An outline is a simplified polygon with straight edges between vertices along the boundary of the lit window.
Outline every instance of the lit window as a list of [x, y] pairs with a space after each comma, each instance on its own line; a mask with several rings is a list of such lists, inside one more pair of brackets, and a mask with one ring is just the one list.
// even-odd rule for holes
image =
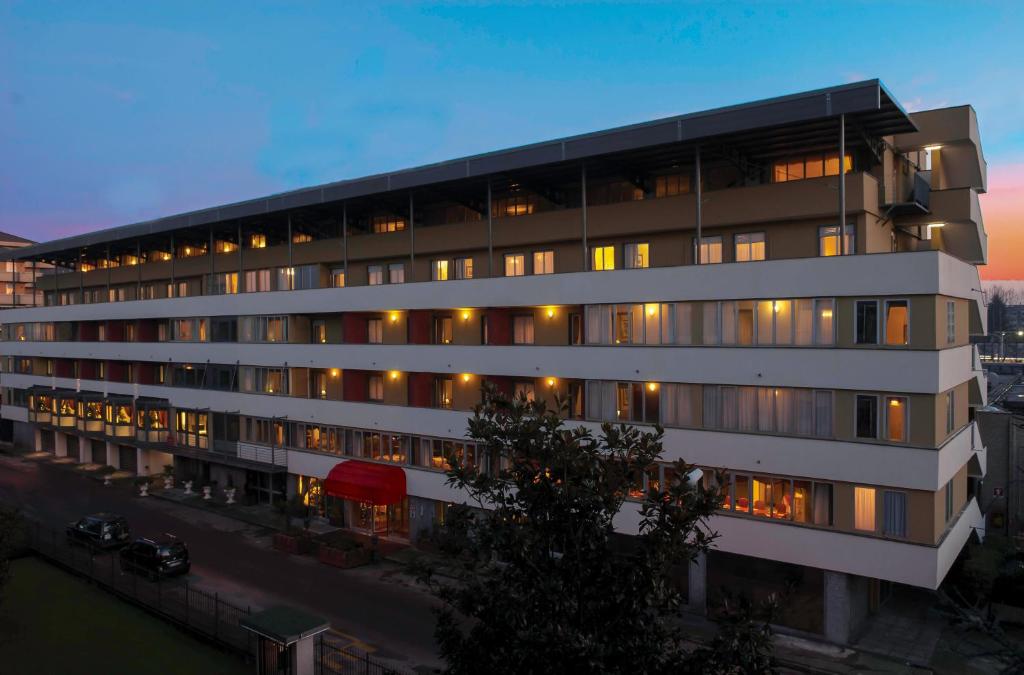
[[219, 254], [224, 254], [236, 252], [238, 250], [238, 246], [235, 242], [224, 240], [217, 240], [215, 243], [215, 252]]
[[690, 182], [689, 175], [679, 174], [673, 175], [658, 176], [655, 180], [655, 196], [658, 198], [690, 193]]
[[267, 248], [267, 239], [265, 234], [251, 234], [249, 238], [249, 247], [254, 249]]
[[610, 246], [596, 246], [591, 248], [591, 270], [596, 271], [615, 270], [615, 247]]
[[531, 315], [518, 315], [513, 318], [513, 344], [534, 344], [534, 317]]
[[455, 278], [459, 280], [472, 279], [473, 277], [473, 259], [468, 257], [464, 258], [459, 258], [455, 259]]
[[735, 262], [758, 261], [765, 260], [765, 232], [757, 232], [755, 233], [737, 234], [735, 237]]
[[887, 300], [885, 304], [885, 345], [907, 345], [909, 340], [908, 302], [904, 300]]
[[292, 244], [298, 244], [312, 242], [314, 238], [310, 234], [302, 232], [295, 232], [292, 236]]
[[368, 379], [368, 399], [374, 401], [382, 401], [384, 397], [383, 392], [383, 377], [379, 375], [371, 375]]
[[546, 250], [548, 251], [537, 251], [533, 253], [533, 274], [537, 275], [554, 273], [554, 251]]
[[885, 402], [886, 430], [886, 440], [894, 442], [902, 442], [906, 441], [907, 426], [907, 399], [904, 397], [886, 397]]
[[522, 254], [507, 254], [504, 256], [505, 266], [505, 276], [523, 276], [525, 273], [525, 256]]
[[875, 488], [862, 487], [856, 486], [855, 491], [855, 529], [865, 531], [874, 531], [876, 528], [875, 509]]
[[384, 283], [383, 272], [383, 267], [379, 265], [370, 265], [367, 267], [368, 285], [380, 285]]
[[344, 268], [334, 268], [331, 272], [331, 286], [335, 288], [341, 288], [345, 287], [345, 272]]
[[383, 344], [383, 321], [380, 319], [367, 319], [367, 342], [371, 344]]
[[[826, 257], [833, 256], [837, 256], [841, 254], [840, 247], [839, 226], [824, 226], [819, 228], [819, 256]], [[855, 253], [856, 233], [855, 226], [851, 224], [846, 227], [846, 254], [851, 255]]]
[[650, 266], [649, 249], [649, 243], [636, 243], [626, 244], [624, 248], [624, 262], [625, 268], [630, 269], [648, 268]]
[[533, 402], [535, 399], [535, 386], [533, 382], [525, 382], [519, 381], [514, 384], [514, 390], [513, 394], [514, 398], [522, 398], [529, 402]]
[[380, 216], [372, 218], [372, 227], [374, 233], [382, 233], [404, 231], [406, 224], [404, 219], [387, 216]]
[[404, 267], [404, 263], [394, 263], [388, 265], [388, 274], [389, 272], [388, 282], [392, 284], [400, 284], [405, 282]]
[[700, 249], [700, 264], [716, 264], [722, 262], [722, 236], [708, 236], [701, 238]]
[[431, 268], [432, 268], [432, 281], [445, 281], [449, 279], [449, 261], [445, 259], [433, 261]]

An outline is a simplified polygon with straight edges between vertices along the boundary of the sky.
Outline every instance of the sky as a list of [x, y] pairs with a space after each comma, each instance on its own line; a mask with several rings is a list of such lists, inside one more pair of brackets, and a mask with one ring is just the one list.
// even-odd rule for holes
[[981, 271], [986, 279], [1024, 279], [1024, 126], [1024, 64], [1019, 47], [1024, 27], [1024, 2], [869, 2], [563, 3], [215, 2], [0, 1], [0, 230], [46, 240], [302, 187], [640, 121], [876, 77], [911, 111], [970, 103], [978, 112], [990, 186], [981, 201], [989, 240], [989, 265]]

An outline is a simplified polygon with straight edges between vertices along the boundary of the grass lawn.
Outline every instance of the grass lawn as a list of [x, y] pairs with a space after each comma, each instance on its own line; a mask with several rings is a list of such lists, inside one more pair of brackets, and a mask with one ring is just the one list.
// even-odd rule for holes
[[0, 672], [11, 675], [131, 673], [135, 674], [194, 673], [239, 675], [252, 672], [252, 668], [239, 659], [196, 640], [172, 626], [60, 569], [33, 557], [12, 561], [12, 577], [0, 601]]

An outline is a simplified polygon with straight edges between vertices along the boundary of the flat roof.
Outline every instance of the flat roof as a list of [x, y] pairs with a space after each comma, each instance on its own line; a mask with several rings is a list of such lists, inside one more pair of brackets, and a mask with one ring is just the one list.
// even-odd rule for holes
[[776, 142], [782, 128], [835, 118], [844, 113], [865, 132], [877, 137], [918, 130], [906, 112], [878, 79], [874, 79], [654, 120], [395, 171], [329, 183], [59, 239], [0, 253], [0, 260], [39, 258], [123, 240], [153, 236], [178, 230], [373, 195], [471, 179], [481, 179], [498, 174], [613, 155], [696, 142], [718, 137], [733, 137], [745, 148], [757, 143], [783, 151], [786, 142], [813, 142], [836, 132], [818, 129], [817, 136], [804, 133]]

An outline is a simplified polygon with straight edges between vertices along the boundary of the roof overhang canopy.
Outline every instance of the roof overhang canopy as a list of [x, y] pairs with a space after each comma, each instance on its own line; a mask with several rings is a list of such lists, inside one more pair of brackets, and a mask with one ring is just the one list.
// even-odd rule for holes
[[406, 497], [406, 475], [400, 467], [354, 460], [348, 460], [337, 465], [330, 471], [325, 481], [325, 491], [328, 495], [344, 499], [377, 505], [387, 505], [399, 503]]

